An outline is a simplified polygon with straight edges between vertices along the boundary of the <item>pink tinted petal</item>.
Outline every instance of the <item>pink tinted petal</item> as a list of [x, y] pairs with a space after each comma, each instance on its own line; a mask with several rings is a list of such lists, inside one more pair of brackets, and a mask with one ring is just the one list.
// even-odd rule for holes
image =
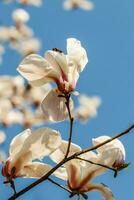
[[105, 200], [115, 200], [115, 199], [112, 192], [109, 188], [109, 187], [104, 184], [89, 184], [84, 187], [86, 188], [81, 188], [81, 191], [84, 192], [96, 191], [101, 192]]
[[68, 177], [68, 185], [71, 190], [73, 190], [77, 189], [78, 185], [79, 186], [81, 175], [81, 169], [79, 163], [79, 161], [75, 159], [72, 160], [67, 162], [65, 165], [67, 171]]

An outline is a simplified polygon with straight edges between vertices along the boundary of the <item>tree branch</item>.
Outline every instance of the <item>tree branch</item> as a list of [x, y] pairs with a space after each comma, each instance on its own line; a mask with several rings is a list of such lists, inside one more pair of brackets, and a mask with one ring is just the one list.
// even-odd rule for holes
[[70, 190], [62, 185], [61, 185], [55, 181], [50, 178], [47, 178], [48, 181], [52, 183], [66, 191], [70, 193], [71, 194], [72, 193], [71, 190]]
[[76, 153], [65, 159], [64, 159], [53, 168], [46, 174], [42, 177], [31, 184], [23, 189], [19, 192], [9, 198], [8, 200], [14, 200], [30, 190], [36, 186], [44, 181], [52, 174], [61, 166], [67, 162], [67, 161], [77, 158], [78, 156], [90, 151], [97, 149], [102, 146], [124, 135], [129, 133], [133, 128], [134, 130], [134, 125], [130, 126], [129, 128], [122, 132], [117, 134], [109, 139], [98, 145], [86, 149]]

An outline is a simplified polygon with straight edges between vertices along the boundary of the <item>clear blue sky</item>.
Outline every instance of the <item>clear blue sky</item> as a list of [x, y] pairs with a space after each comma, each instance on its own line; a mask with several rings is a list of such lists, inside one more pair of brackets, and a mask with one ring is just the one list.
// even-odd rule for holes
[[[98, 117], [92, 120], [84, 126], [77, 122], [74, 127], [74, 131], [73, 142], [77, 143], [82, 147], [87, 147], [91, 145], [91, 138], [96, 137], [103, 134], [112, 135], [125, 129], [134, 123], [134, 96], [133, 92], [134, 88], [134, 21], [134, 0], [98, 0], [94, 0], [95, 8], [93, 11], [89, 12], [78, 10], [67, 12], [62, 9], [62, 0], [45, 0], [44, 4], [41, 8], [29, 7], [27, 9], [31, 15], [31, 20], [29, 23], [34, 30], [36, 34], [42, 41], [42, 49], [40, 53], [42, 54], [48, 49], [55, 47], [66, 50], [66, 38], [71, 37], [75, 37], [80, 40], [87, 50], [90, 61], [81, 75], [76, 89], [81, 93], [85, 93], [89, 95], [99, 95], [102, 99], [102, 104], [99, 110]], [[134, 195], [134, 191], [133, 187], [134, 181], [134, 131], [130, 135], [121, 138], [126, 148], [127, 156], [126, 161], [131, 163], [128, 169], [121, 172], [118, 177], [114, 179], [111, 172], [99, 177], [95, 180], [97, 183], [102, 182], [108, 185], [114, 193], [116, 200], [132, 200]], [[41, 200], [46, 199], [55, 200], [68, 199], [68, 195], [55, 186], [47, 183], [43, 183], [20, 198], [20, 199], [31, 200]], [[0, 68], [0, 74], [9, 74], [16, 75], [17, 73], [16, 68], [21, 59], [19, 55], [11, 51], [7, 51], [5, 56], [3, 65]], [[13, 4], [4, 6], [1, 2], [0, 5], [0, 19], [3, 23], [10, 24], [10, 19], [11, 11], [17, 6]], [[20, 128], [14, 126], [7, 129], [8, 138], [3, 147], [7, 152], [11, 139], [20, 131]], [[3, 179], [0, 178], [0, 200], [6, 200], [11, 194], [11, 189], [2, 185]], [[68, 125], [65, 123], [63, 124], [54, 124], [51, 126], [62, 131], [63, 138], [67, 138]], [[23, 188], [24, 186], [29, 184], [32, 180], [17, 179], [17, 189]], [[102, 196], [97, 193], [89, 193], [89, 199], [101, 200]]]

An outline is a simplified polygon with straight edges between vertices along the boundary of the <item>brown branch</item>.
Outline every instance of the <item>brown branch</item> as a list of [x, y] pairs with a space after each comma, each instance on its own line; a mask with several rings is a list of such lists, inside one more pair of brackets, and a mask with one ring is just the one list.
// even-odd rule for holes
[[52, 183], [66, 191], [70, 193], [71, 194], [72, 193], [71, 190], [70, 190], [62, 185], [61, 185], [55, 181], [50, 178], [47, 178], [48, 181]]
[[68, 145], [65, 157], [65, 160], [67, 158], [69, 153], [72, 139], [72, 135], [73, 123], [74, 119], [71, 114], [70, 105], [70, 95], [68, 95], [64, 98], [66, 98], [66, 104], [65, 102], [68, 111], [70, 123], [70, 130], [68, 142]]
[[19, 192], [14, 195], [7, 200], [14, 200], [30, 190], [39, 184], [46, 180], [47, 180], [48, 177], [52, 174], [61, 166], [68, 161], [72, 159], [74, 159], [78, 157], [78, 156], [90, 151], [97, 149], [102, 146], [124, 135], [129, 133], [134, 127], [134, 125], [131, 126], [126, 130], [122, 132], [117, 134], [109, 139], [98, 145], [86, 149], [76, 153], [71, 156], [66, 158], [67, 159], [64, 159], [53, 168], [46, 174], [42, 177], [31, 184], [23, 189]]
[[91, 164], [100, 166], [113, 171], [116, 172], [118, 171], [114, 168], [108, 166], [104, 164], [97, 163], [90, 160], [85, 159], [78, 157], [75, 158], [86, 162], [87, 162]]

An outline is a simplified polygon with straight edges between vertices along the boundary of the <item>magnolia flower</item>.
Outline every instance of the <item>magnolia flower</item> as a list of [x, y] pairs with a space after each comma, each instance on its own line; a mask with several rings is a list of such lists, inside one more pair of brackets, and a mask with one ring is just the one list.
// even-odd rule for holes
[[26, 40], [21, 41], [19, 45], [18, 46], [18, 53], [19, 51], [22, 56], [26, 56], [32, 53], [34, 53], [38, 52], [41, 46], [41, 44], [39, 40], [35, 38], [31, 38]]
[[65, 0], [64, 4], [64, 8], [67, 10], [74, 9], [74, 8], [78, 8], [78, 7], [83, 9], [86, 10], [92, 10], [94, 8], [94, 4], [92, 2], [85, 0]]
[[[9, 179], [7, 178], [27, 177], [36, 177], [38, 173], [42, 170], [42, 163], [40, 162], [31, 162], [34, 160], [44, 158], [42, 157], [47, 156], [57, 149], [61, 144], [61, 138], [59, 132], [56, 131], [48, 128], [43, 128], [39, 129], [36, 129], [38, 130], [32, 132], [30, 129], [27, 129], [15, 137], [12, 141], [10, 145], [9, 154], [9, 156], [5, 163], [5, 164], [2, 170], [2, 175], [6, 177], [8, 181]], [[44, 174], [48, 172], [51, 168], [51, 166], [47, 164], [43, 164], [43, 172]]]
[[[81, 161], [77, 159], [73, 159], [73, 160], [67, 162], [64, 166], [64, 167], [59, 168], [54, 175], [62, 179], [67, 181], [69, 189], [76, 194], [82, 194], [86, 192], [95, 191], [101, 192], [105, 199], [106, 200], [114, 200], [113, 194], [107, 186], [103, 184], [97, 184], [91, 183], [91, 180], [97, 176], [102, 174], [108, 170], [107, 168], [93, 164], [91, 164], [85, 161], [81, 162]], [[117, 139], [116, 139], [97, 149], [97, 154], [91, 151], [81, 155], [81, 158], [97, 163], [118, 169], [124, 164], [125, 156], [125, 150], [123, 144]], [[65, 155], [67, 147], [66, 143], [62, 141], [62, 145], [55, 152], [50, 155], [50, 157], [53, 161], [57, 163], [63, 159]], [[105, 141], [106, 140], [111, 138], [107, 136], [102, 136], [95, 139], [93, 139], [93, 144], [95, 145]], [[77, 152], [81, 149], [80, 147], [74, 144], [71, 144], [71, 150], [70, 155]]]
[[28, 13], [29, 12], [27, 12], [23, 9], [18, 9], [14, 10], [12, 14], [12, 19], [16, 22], [14, 23], [21, 24], [26, 23], [29, 19], [30, 17]]
[[20, 3], [26, 5], [30, 5], [37, 6], [38, 7], [42, 5], [42, 0], [16, 0]]
[[101, 104], [101, 100], [100, 97], [94, 96], [95, 97], [90, 97], [86, 95], [80, 95], [79, 98], [79, 104], [80, 104], [76, 110], [75, 112], [76, 118], [80, 119], [81, 120], [88, 120], [89, 118], [96, 117], [97, 115], [97, 109], [100, 105]]
[[43, 101], [42, 104], [42, 108], [44, 112], [44, 116], [45, 114], [49, 121], [62, 121], [68, 116], [67, 111], [65, 104], [65, 98], [59, 97], [59, 95], [68, 94], [74, 91], [76, 86], [77, 81], [79, 77], [79, 73], [83, 71], [84, 68], [88, 61], [86, 52], [84, 48], [81, 46], [81, 42], [74, 38], [71, 38], [67, 40], [67, 55], [66, 55], [60, 50], [56, 49], [50, 50], [46, 52], [44, 58], [38, 55], [34, 54], [32, 54], [26, 57], [21, 63], [18, 68], [18, 70], [32, 85], [36, 86], [40, 86], [49, 82], [50, 81], [54, 81], [57, 85], [58, 88], [54, 90], [50, 91]]
[[9, 40], [9, 28], [5, 26], [0, 26], [0, 42], [3, 42], [1, 43], [6, 42]]

